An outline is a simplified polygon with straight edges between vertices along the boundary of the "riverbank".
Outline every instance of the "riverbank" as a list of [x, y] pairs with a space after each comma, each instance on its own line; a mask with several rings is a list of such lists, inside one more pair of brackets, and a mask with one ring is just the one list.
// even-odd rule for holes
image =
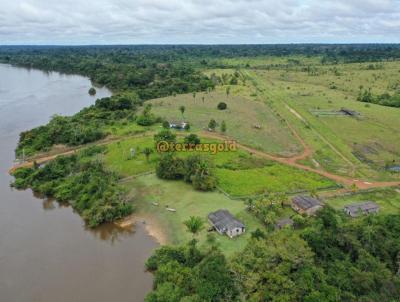
[[169, 242], [167, 234], [164, 232], [162, 227], [155, 217], [154, 217], [149, 213], [135, 213], [118, 221], [114, 222], [114, 224], [121, 228], [125, 229], [129, 229], [134, 228], [139, 224], [145, 225], [145, 229], [148, 235], [152, 237], [161, 245], [165, 245]]
[[74, 301], [100, 302], [109, 301], [115, 298], [137, 302], [142, 301], [153, 286], [153, 275], [144, 269], [144, 263], [159, 245], [140, 224], [134, 232], [129, 232], [107, 225], [94, 229], [86, 228], [80, 216], [73, 209], [35, 196], [31, 190], [17, 190], [10, 188], [10, 183], [13, 179], [7, 172], [14, 160], [14, 152], [19, 133], [46, 123], [53, 114], [71, 115], [94, 103], [95, 99], [110, 96], [111, 92], [104, 88], [98, 89], [95, 98], [87, 94], [88, 90], [92, 85], [88, 79], [80, 76], [60, 74], [56, 72], [47, 73], [32, 69], [28, 70], [0, 64], [0, 137], [2, 144], [0, 151], [0, 188], [1, 195], [0, 210], [0, 237], [1, 247], [0, 268], [0, 292], [2, 301], [40, 301], [44, 302], [57, 301], [61, 302]]

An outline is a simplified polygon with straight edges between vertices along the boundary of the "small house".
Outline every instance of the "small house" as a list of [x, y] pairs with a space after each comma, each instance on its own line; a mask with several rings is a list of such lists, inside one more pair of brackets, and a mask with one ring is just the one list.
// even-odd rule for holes
[[169, 122], [169, 127], [173, 129], [185, 129], [187, 127], [188, 123], [184, 121], [178, 122], [174, 121], [170, 121], [172, 122]]
[[301, 214], [314, 215], [318, 210], [322, 209], [323, 205], [323, 203], [316, 199], [312, 197], [308, 196], [295, 196], [292, 200], [292, 208], [296, 211]]
[[291, 218], [284, 218], [279, 220], [278, 220], [275, 225], [276, 229], [281, 229], [287, 226], [292, 226], [294, 222]]
[[222, 235], [225, 234], [232, 238], [241, 234], [245, 232], [245, 226], [242, 222], [237, 219], [227, 210], [223, 209], [210, 213], [208, 216], [209, 223], [214, 227], [216, 231]]
[[361, 215], [366, 215], [372, 213], [378, 213], [380, 206], [375, 203], [371, 201], [365, 201], [367, 202], [356, 203], [348, 205], [344, 207], [344, 212], [352, 217], [357, 217]]

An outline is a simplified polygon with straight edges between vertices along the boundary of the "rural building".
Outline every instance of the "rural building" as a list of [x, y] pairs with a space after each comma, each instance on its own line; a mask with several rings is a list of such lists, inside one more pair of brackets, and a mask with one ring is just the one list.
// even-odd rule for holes
[[172, 121], [170, 122], [169, 123], [169, 127], [175, 129], [185, 129], [188, 124], [187, 122], [183, 121], [180, 122]]
[[301, 214], [313, 215], [319, 210], [323, 207], [323, 203], [316, 199], [308, 196], [295, 196], [292, 200], [292, 208], [296, 211]]
[[378, 213], [379, 211], [379, 205], [371, 201], [365, 201], [367, 202], [356, 203], [349, 205], [345, 206], [344, 209], [345, 213], [346, 213], [352, 217], [357, 217], [360, 215], [366, 215], [372, 213]]
[[293, 221], [291, 218], [284, 218], [279, 220], [278, 220], [275, 225], [276, 229], [281, 229], [285, 227], [286, 226], [292, 226], [294, 222]]
[[342, 107], [340, 110], [340, 112], [346, 115], [351, 116], [359, 116], [360, 114], [359, 112], [345, 108]]
[[210, 223], [215, 229], [218, 233], [227, 235], [232, 238], [241, 234], [245, 232], [245, 225], [234, 217], [228, 210], [222, 209], [211, 213], [207, 216]]

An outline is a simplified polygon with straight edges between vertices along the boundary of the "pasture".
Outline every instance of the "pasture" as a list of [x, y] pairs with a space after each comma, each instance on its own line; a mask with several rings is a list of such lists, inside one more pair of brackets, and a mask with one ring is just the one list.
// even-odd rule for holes
[[[390, 173], [384, 169], [389, 164], [399, 163], [400, 157], [400, 134], [398, 127], [400, 116], [400, 109], [365, 103], [357, 101], [357, 97], [360, 87], [370, 87], [374, 93], [393, 92], [393, 87], [397, 87], [400, 65], [396, 62], [384, 63], [382, 69], [374, 70], [368, 70], [368, 64], [340, 64], [333, 67], [316, 66], [319, 72], [316, 76], [300, 69], [267, 71], [261, 70], [248, 72], [263, 93], [267, 104], [287, 120], [297, 129], [306, 142], [314, 151], [313, 159], [306, 161], [314, 167], [319, 166], [329, 171], [353, 177], [381, 180], [398, 179], [398, 174]], [[340, 115], [318, 114], [318, 111], [329, 112], [340, 110], [342, 107], [357, 111], [361, 116], [355, 117]]]
[[[157, 99], [149, 101], [153, 104], [153, 112], [169, 121], [179, 121], [184, 120], [189, 122], [193, 130], [196, 131], [207, 129], [210, 119], [215, 119], [217, 123], [217, 132], [223, 120], [227, 127], [226, 135], [246, 145], [262, 150], [266, 152], [283, 156], [291, 156], [301, 152], [301, 147], [291, 133], [285, 124], [260, 100], [249, 95], [249, 90], [247, 86], [237, 85], [232, 86], [229, 96], [226, 94], [225, 87], [219, 87], [217, 90], [210, 93], [199, 93], [194, 96], [191, 94], [180, 95]], [[226, 110], [218, 110], [217, 106], [219, 102], [225, 102], [228, 106]], [[180, 106], [185, 106], [185, 110], [183, 115], [179, 110]]]
[[[202, 218], [205, 223], [205, 227], [196, 237], [200, 244], [204, 244], [207, 236], [207, 230], [210, 226], [207, 221], [207, 215], [211, 212], [220, 209], [227, 209], [247, 226], [246, 233], [236, 238], [232, 239], [215, 233], [217, 241], [224, 253], [230, 255], [244, 248], [253, 231], [258, 228], [263, 230], [264, 226], [251, 213], [247, 212], [244, 202], [231, 200], [224, 195], [218, 192], [202, 192], [196, 191], [189, 185], [181, 181], [167, 181], [158, 179], [155, 175], [145, 175], [124, 184], [130, 191], [130, 195], [137, 207], [137, 215], [139, 216], [143, 213], [154, 217], [158, 225], [163, 231], [167, 237], [169, 243], [176, 244], [187, 243], [193, 236], [187, 231], [183, 222], [191, 216], [198, 216]], [[166, 207], [177, 209], [176, 212], [167, 211]], [[158, 203], [157, 207], [152, 203]]]
[[[290, 193], [300, 191], [312, 191], [335, 187], [336, 184], [332, 181], [316, 174], [257, 157], [239, 149], [237, 151], [231, 152], [219, 152], [215, 154], [195, 152], [176, 152], [177, 155], [184, 158], [192, 154], [202, 154], [209, 157], [214, 164], [219, 188], [231, 195], [240, 197], [241, 196], [258, 195], [273, 192], [285, 192]], [[155, 150], [150, 156], [148, 160], [142, 152], [145, 147], [154, 148], [153, 136], [147, 136], [145, 137], [134, 137], [107, 145], [107, 151], [104, 156], [104, 160], [106, 167], [124, 177], [142, 174], [148, 172], [154, 172], [160, 155]], [[206, 143], [212, 143], [217, 141], [207, 140], [201, 140]], [[136, 150], [133, 157], [131, 153], [131, 150]], [[178, 137], [181, 142], [183, 137]]]
[[385, 214], [400, 214], [400, 193], [399, 189], [385, 189], [383, 190], [378, 190], [370, 192], [361, 192], [347, 196], [343, 196], [331, 198], [326, 200], [326, 203], [338, 210], [342, 210], [344, 206], [354, 203], [359, 202], [368, 201], [372, 201], [376, 203], [380, 206], [380, 213]]

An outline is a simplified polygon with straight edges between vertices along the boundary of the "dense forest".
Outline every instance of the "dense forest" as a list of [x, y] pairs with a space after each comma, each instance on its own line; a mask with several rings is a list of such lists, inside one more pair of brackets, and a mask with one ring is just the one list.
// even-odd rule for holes
[[400, 300], [400, 242], [398, 235], [400, 228], [400, 219], [399, 215], [379, 216], [372, 216], [353, 221], [327, 206], [316, 218], [309, 221], [306, 226], [296, 230], [286, 229], [267, 233], [255, 232], [244, 250], [233, 256], [230, 261], [222, 255], [214, 238], [210, 236], [205, 246], [196, 247], [196, 240], [189, 242], [187, 246], [159, 248], [147, 263], [147, 268], [155, 273], [155, 290], [147, 296], [147, 300], [152, 302], [205, 301], [262, 301], [285, 302], [299, 301], [312, 302], [368, 302], [372, 301], [391, 302]]
[[105, 150], [100, 147], [92, 147], [81, 151], [78, 155], [66, 156], [59, 156], [54, 160], [42, 166], [36, 164], [31, 168], [21, 168], [15, 171], [13, 175], [15, 179], [12, 186], [18, 189], [32, 188], [32, 190], [43, 195], [71, 205], [84, 219], [90, 227], [94, 227], [102, 223], [110, 222], [128, 215], [133, 212], [133, 207], [132, 203], [124, 200], [125, 196], [124, 192], [118, 184], [119, 177], [115, 174], [105, 170], [101, 161], [96, 155], [99, 155]]
[[16, 155], [19, 156], [23, 153], [26, 155], [31, 155], [40, 151], [48, 151], [53, 145], [60, 144], [71, 146], [75, 146], [93, 142], [105, 137], [107, 134], [104, 127], [112, 125], [116, 122], [122, 120], [135, 121], [137, 108], [143, 104], [135, 93], [121, 93], [107, 98], [97, 99], [94, 105], [83, 109], [73, 116], [53, 116], [49, 123], [21, 133], [19, 142], [16, 151]]

